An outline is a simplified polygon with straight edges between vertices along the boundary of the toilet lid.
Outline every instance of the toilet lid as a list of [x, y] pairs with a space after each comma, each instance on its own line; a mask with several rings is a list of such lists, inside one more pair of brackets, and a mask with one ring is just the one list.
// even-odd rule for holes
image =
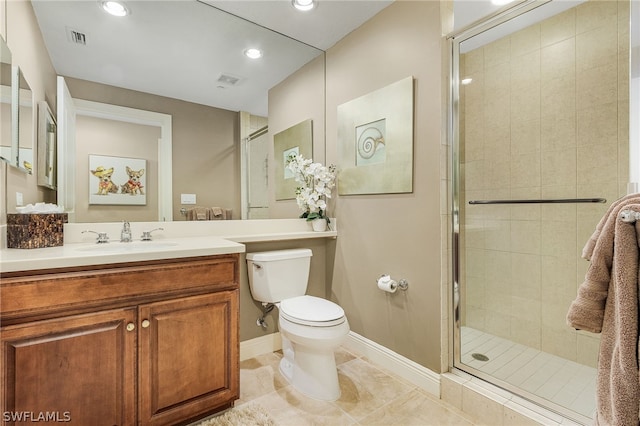
[[344, 310], [338, 305], [328, 300], [312, 296], [306, 295], [283, 300], [280, 304], [280, 314], [287, 319], [292, 322], [317, 326], [324, 326], [337, 325], [344, 321]]

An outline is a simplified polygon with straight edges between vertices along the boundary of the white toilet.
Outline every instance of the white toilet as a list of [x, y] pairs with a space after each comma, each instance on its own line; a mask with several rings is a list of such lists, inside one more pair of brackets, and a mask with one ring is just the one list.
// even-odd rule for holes
[[281, 333], [284, 356], [280, 363], [280, 371], [291, 384], [300, 392], [315, 399], [333, 401], [341, 397], [334, 355], [335, 349], [341, 345], [349, 331], [349, 325], [343, 309], [333, 302], [306, 294], [312, 252], [308, 248], [250, 253], [246, 255], [250, 288], [253, 298], [265, 304], [272, 303], [279, 307], [279, 328]]

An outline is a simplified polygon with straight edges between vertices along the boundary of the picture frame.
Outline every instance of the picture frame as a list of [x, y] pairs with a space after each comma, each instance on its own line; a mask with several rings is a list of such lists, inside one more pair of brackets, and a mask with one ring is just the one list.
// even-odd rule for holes
[[89, 181], [89, 205], [146, 205], [147, 183], [147, 161], [143, 159], [97, 155], [90, 154], [88, 175]]
[[286, 167], [286, 160], [291, 153], [301, 155], [307, 159], [311, 159], [313, 154], [313, 139], [312, 135], [313, 129], [312, 120], [308, 119], [274, 135], [275, 188], [275, 194], [276, 200], [287, 200], [296, 198], [296, 189], [299, 185], [295, 180], [292, 173]]
[[410, 76], [387, 86], [338, 106], [337, 110], [338, 132], [338, 155], [340, 172], [337, 177], [338, 195], [380, 194], [387, 193], [409, 193], [413, 191], [413, 168], [414, 78]]

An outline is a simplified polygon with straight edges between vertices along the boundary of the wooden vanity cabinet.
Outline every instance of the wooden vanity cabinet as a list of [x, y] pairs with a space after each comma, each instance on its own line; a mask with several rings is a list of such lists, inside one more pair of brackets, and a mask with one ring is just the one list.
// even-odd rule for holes
[[172, 425], [184, 423], [231, 406], [239, 396], [238, 287], [238, 254], [142, 262], [5, 274], [0, 277], [0, 355], [2, 361], [0, 395], [1, 424], [21, 424], [18, 418], [48, 416], [49, 421], [63, 421], [75, 425]]

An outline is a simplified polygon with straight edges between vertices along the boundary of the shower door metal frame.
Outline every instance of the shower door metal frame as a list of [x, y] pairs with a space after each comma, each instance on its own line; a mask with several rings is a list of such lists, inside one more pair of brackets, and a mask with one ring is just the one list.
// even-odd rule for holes
[[[460, 44], [469, 39], [547, 3], [553, 0], [525, 0], [512, 7], [502, 10], [455, 33], [448, 36], [450, 58], [449, 63], [450, 70], [449, 75], [450, 81], [448, 117], [448, 139], [450, 147], [451, 169], [450, 179], [451, 183], [451, 208], [452, 220], [451, 224], [452, 270], [452, 277], [450, 315], [454, 338], [450, 339], [449, 363], [452, 372], [464, 372], [505, 390], [563, 416], [584, 424], [590, 424], [591, 419], [548, 400], [532, 394], [524, 390], [465, 364], [461, 360], [460, 306], [463, 302], [460, 290], [460, 202], [460, 187], [461, 183], [460, 166], [459, 101], [459, 87], [460, 83], [459, 66]], [[591, 200], [587, 202], [603, 202]]]

